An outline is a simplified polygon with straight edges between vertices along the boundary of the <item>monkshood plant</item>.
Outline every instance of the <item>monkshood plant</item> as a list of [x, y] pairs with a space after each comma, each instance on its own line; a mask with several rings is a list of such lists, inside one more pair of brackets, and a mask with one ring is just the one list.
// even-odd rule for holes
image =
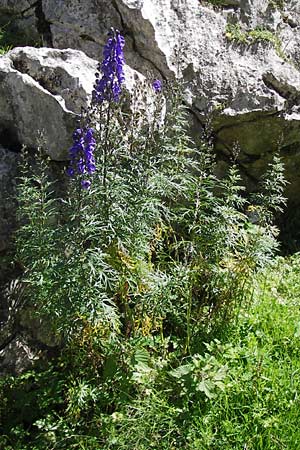
[[[268, 212], [268, 222], [252, 223], [247, 209], [256, 207], [247, 200], [237, 166], [233, 163], [226, 177], [220, 181], [215, 175], [215, 160], [211, 145], [204, 141], [198, 148], [189, 137], [187, 116], [180, 85], [156, 79], [137, 83], [133, 93], [125, 92], [124, 39], [120, 32], [111, 29], [95, 79], [91, 105], [83, 110], [73, 137], [64, 196], [60, 195], [56, 183], [49, 181], [48, 162], [43, 158], [37, 161], [33, 173], [25, 166], [19, 188], [20, 218], [21, 226], [17, 234], [17, 257], [23, 268], [27, 300], [39, 314], [45, 315], [60, 335], [69, 340], [78, 339], [78, 347], [86, 349], [83, 358], [93, 358], [93, 367], [102, 367], [108, 343], [146, 336], [177, 336], [186, 352], [190, 351], [202, 326], [209, 328], [216, 322], [229, 319], [236, 303], [241, 303], [251, 284], [251, 274], [266, 264], [277, 248], [276, 231], [271, 220], [272, 207], [267, 208], [267, 199], [274, 199], [275, 187], [281, 194], [284, 183], [282, 164], [277, 158], [271, 172], [274, 181], [264, 184], [264, 192], [256, 197]], [[283, 204], [282, 195], [275, 205]]]
[[[199, 402], [202, 417], [207, 398], [218, 398], [226, 374], [225, 365], [201, 350], [204, 342], [208, 343], [219, 325], [226, 325], [246, 299], [250, 300], [254, 273], [268, 264], [278, 246], [273, 219], [284, 203], [283, 191], [285, 184], [281, 159], [276, 155], [261, 183], [261, 191], [248, 198], [235, 159], [222, 179], [217, 178], [215, 154], [209, 135], [197, 146], [190, 138], [182, 85], [154, 79], [137, 82], [134, 90], [129, 93], [125, 90], [126, 72], [123, 53], [125, 42], [121, 34], [112, 28], [96, 75], [91, 103], [81, 114], [73, 136], [69, 163], [56, 178], [57, 166], [46, 157], [47, 142], [40, 140], [38, 152], [32, 157], [23, 153], [19, 186], [19, 229], [16, 235], [16, 262], [21, 269], [22, 303], [31, 315], [43, 319], [44, 329], [52, 328], [63, 347], [58, 359], [51, 360], [47, 370], [32, 371], [15, 380], [10, 379], [1, 391], [0, 419], [5, 425], [1, 442], [4, 448], [35, 448], [86, 449], [117, 448], [130, 427], [149, 425], [152, 432], [145, 449], [169, 435], [171, 440], [164, 443], [165, 448], [186, 446], [185, 433], [175, 437], [170, 432], [171, 417], [175, 425], [193, 416], [192, 404]], [[149, 418], [148, 425], [138, 405], [141, 399]], [[127, 409], [129, 422], [123, 421]]]

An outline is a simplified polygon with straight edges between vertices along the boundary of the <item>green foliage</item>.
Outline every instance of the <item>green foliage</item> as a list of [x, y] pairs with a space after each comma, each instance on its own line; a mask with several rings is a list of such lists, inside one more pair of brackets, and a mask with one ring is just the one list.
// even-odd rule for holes
[[284, 189], [287, 183], [284, 176], [284, 170], [279, 155], [275, 153], [272, 161], [269, 166], [260, 183], [260, 191], [252, 196], [253, 204], [254, 202], [257, 206], [251, 209], [257, 214], [257, 219], [263, 227], [267, 223], [271, 224], [275, 215], [283, 212], [283, 207], [286, 203], [286, 199], [284, 196]]
[[[105, 329], [104, 334], [108, 340], [121, 333], [139, 335], [148, 320], [150, 334], [159, 327], [168, 333], [172, 331], [186, 338], [186, 349], [190, 344], [191, 336], [197, 333], [203, 322], [229, 319], [233, 303], [241, 303], [253, 270], [264, 264], [277, 246], [273, 237], [276, 233], [270, 222], [256, 225], [251, 223], [245, 211], [246, 203], [237, 167], [233, 164], [225, 180], [218, 180], [213, 173], [214, 162], [211, 148], [204, 143], [200, 149], [192, 147], [185, 130], [185, 113], [181, 105], [179, 91], [170, 91], [168, 110], [164, 125], [158, 125], [163, 105], [161, 97], [154, 106], [154, 118], [150, 123], [145, 109], [143, 117], [135, 104], [138, 100], [133, 97], [133, 114], [127, 116], [109, 106], [101, 112], [105, 127], [98, 132], [99, 152], [97, 156], [99, 165], [102, 169], [94, 179], [92, 189], [88, 191], [81, 190], [80, 180], [70, 181], [66, 199], [57, 199], [54, 181], [50, 182], [46, 161], [41, 157], [33, 172], [23, 162], [23, 173], [20, 185], [20, 223], [24, 224], [17, 233], [17, 257], [23, 268], [28, 300], [40, 314], [48, 316], [54, 328], [66, 338], [72, 338], [73, 334], [82, 329], [82, 322], [87, 321]], [[268, 196], [262, 193], [259, 198], [265, 211], [270, 201], [274, 208], [276, 192], [282, 192], [285, 180], [280, 176], [270, 181], [273, 191]], [[278, 208], [283, 200], [277, 196]]]
[[228, 5], [228, 1], [220, 0], [205, 0], [205, 3], [212, 4], [213, 6], [217, 6], [220, 7]]
[[0, 56], [6, 53], [13, 48], [10, 42], [10, 39], [7, 39], [7, 35], [4, 28], [0, 28]]
[[169, 372], [171, 376], [179, 380], [180, 390], [180, 396], [187, 396], [190, 402], [195, 394], [203, 393], [209, 400], [217, 396], [219, 389], [224, 390], [225, 386], [224, 383], [227, 373], [227, 367], [224, 365], [220, 365], [219, 361], [213, 356], [209, 354], [205, 354], [204, 356], [195, 354], [192, 358], [190, 363], [182, 365]]
[[240, 44], [252, 45], [260, 42], [265, 43], [271, 43], [274, 47], [277, 53], [281, 58], [286, 59], [282, 49], [282, 45], [280, 40], [278, 36], [269, 30], [262, 28], [258, 27], [252, 30], [243, 31], [239, 24], [235, 24], [227, 23], [226, 28], [225, 35], [228, 41]]
[[[151, 101], [147, 85], [141, 85], [135, 93], [122, 104], [103, 104], [99, 112], [101, 120], [96, 129], [98, 146], [96, 156], [99, 169], [89, 190], [82, 190], [79, 178], [68, 181], [62, 173], [59, 184], [51, 176], [51, 168], [40, 143], [40, 151], [30, 163], [28, 155], [24, 155], [19, 186], [19, 229], [16, 235], [16, 260], [23, 269], [22, 280], [24, 301], [58, 336], [63, 344], [61, 355], [52, 362], [20, 377], [3, 381], [2, 400], [3, 445], [8, 449], [75, 449], [100, 449], [197, 448], [197, 440], [202, 439], [195, 424], [210, 419], [210, 408], [232, 395], [232, 379], [237, 384], [246, 350], [218, 342], [209, 343], [214, 335], [230, 325], [238, 310], [252, 299], [254, 278], [268, 265], [278, 246], [271, 214], [281, 210], [284, 182], [281, 160], [276, 156], [261, 186], [261, 192], [247, 200], [237, 165], [233, 163], [223, 180], [215, 176], [215, 161], [212, 146], [204, 140], [198, 149], [188, 136], [186, 114], [179, 87], [170, 85], [166, 89], [166, 101], [160, 93]], [[33, 409], [30, 414], [17, 412], [21, 404], [12, 402], [16, 392], [21, 402]], [[250, 210], [259, 212], [259, 220], [252, 220]], [[140, 103], [140, 97], [150, 99], [143, 109]], [[211, 424], [213, 439], [221, 439]]]
[[285, 6], [285, 1], [283, 0], [269, 0], [268, 3], [271, 8], [276, 9], [283, 10]]
[[85, 319], [85, 315], [99, 324], [106, 321], [107, 330], [116, 331], [119, 325], [119, 321], [115, 314], [110, 298], [98, 290], [99, 282], [107, 287], [114, 281], [114, 270], [108, 266], [102, 249], [89, 247], [88, 243], [101, 225], [98, 212], [94, 210], [88, 200], [83, 206], [82, 194], [77, 185], [73, 198], [62, 200], [55, 197], [55, 181], [49, 181], [49, 172], [46, 160], [40, 153], [39, 162], [28, 176], [30, 168], [25, 164], [29, 156], [24, 157], [22, 164], [23, 173], [20, 182], [19, 203], [19, 221], [25, 225], [20, 227], [16, 237], [16, 252], [18, 259], [24, 270], [23, 281], [29, 294], [28, 300], [31, 305], [39, 307], [37, 313], [51, 317], [50, 324], [66, 339], [70, 337], [73, 329]]
[[22, 32], [15, 29], [13, 22], [9, 22], [4, 24], [0, 24], [0, 56], [6, 53], [13, 48], [17, 46], [23, 46], [27, 45], [36, 46], [40, 45], [40, 43], [36, 41], [36, 39], [26, 34], [26, 32]]
[[[257, 276], [252, 304], [241, 311], [239, 322], [205, 345], [203, 350], [194, 355], [182, 357], [176, 346], [176, 340], [172, 338], [163, 343], [161, 339], [130, 339], [119, 350], [119, 358], [112, 346], [107, 368], [98, 377], [95, 371], [87, 377], [88, 364], [74, 360], [72, 351], [63, 354], [57, 364], [2, 382], [2, 419], [6, 415], [6, 426], [3, 430], [2, 442], [5, 449], [75, 449], [82, 448], [88, 450], [129, 449], [178, 449], [231, 450], [245, 447], [251, 450], [272, 450], [278, 448], [297, 450], [299, 446], [299, 401], [298, 394], [300, 386], [299, 345], [300, 334], [299, 295], [299, 254], [289, 259], [277, 258], [271, 267]], [[131, 382], [131, 395], [121, 401], [121, 394]], [[107, 395], [107, 404], [103, 403], [103, 395]], [[22, 410], [23, 424], [19, 419]]]

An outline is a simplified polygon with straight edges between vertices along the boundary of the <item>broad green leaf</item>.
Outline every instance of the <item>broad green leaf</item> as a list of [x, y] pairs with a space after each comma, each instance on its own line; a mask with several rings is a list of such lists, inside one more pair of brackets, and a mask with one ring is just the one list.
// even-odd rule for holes
[[169, 372], [169, 374], [175, 378], [177, 378], [179, 379], [187, 375], [192, 372], [193, 368], [193, 365], [189, 364], [187, 364], [185, 365], [179, 366], [179, 367]]
[[142, 347], [140, 347], [136, 349], [134, 356], [134, 364], [136, 365], [140, 363], [142, 363], [146, 365], [148, 365], [149, 359], [149, 355], [148, 351], [144, 348]]

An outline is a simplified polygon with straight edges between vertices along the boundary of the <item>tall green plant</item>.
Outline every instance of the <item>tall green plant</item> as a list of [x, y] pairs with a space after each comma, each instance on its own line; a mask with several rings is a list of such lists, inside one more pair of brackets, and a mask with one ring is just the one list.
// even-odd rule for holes
[[[59, 182], [53, 179], [46, 154], [46, 142], [28, 164], [29, 156], [24, 153], [19, 188], [19, 229], [16, 235], [16, 257], [22, 269], [23, 298], [33, 314], [42, 315], [47, 326], [51, 325], [65, 343], [63, 355], [51, 370], [62, 390], [53, 407], [52, 391], [42, 399], [51, 410], [48, 416], [42, 408], [35, 426], [42, 446], [51, 439], [54, 447], [75, 448], [79, 445], [99, 448], [103, 443], [99, 437], [99, 429], [114, 430], [107, 414], [119, 421], [118, 410], [126, 403], [139, 405], [139, 395], [148, 396], [160, 409], [174, 392], [163, 393], [165, 400], [159, 402], [155, 391], [171, 377], [181, 385], [190, 399], [208, 397], [220, 388], [224, 370], [215, 360], [199, 354], [203, 338], [217, 326], [227, 324], [236, 310], [250, 294], [254, 274], [268, 263], [278, 246], [272, 219], [283, 203], [284, 180], [282, 164], [278, 156], [262, 183], [261, 192], [248, 200], [237, 165], [233, 163], [222, 180], [215, 176], [215, 157], [211, 142], [204, 140], [198, 148], [189, 136], [187, 114], [180, 85], [158, 81], [137, 83], [135, 91], [130, 95], [121, 93], [124, 76], [122, 50], [125, 42], [117, 31], [113, 31], [105, 48], [104, 61], [99, 68], [91, 105], [82, 115], [73, 137], [68, 174], [62, 173]], [[169, 420], [175, 428], [177, 410], [174, 406]], [[153, 408], [148, 421], [154, 421]], [[169, 435], [165, 426], [161, 436]]]
[[[225, 178], [219, 181], [213, 173], [214, 159], [210, 146], [204, 143], [198, 150], [188, 138], [186, 112], [182, 105], [179, 87], [169, 87], [165, 119], [160, 121], [165, 105], [161, 92], [153, 99], [153, 116], [149, 117], [148, 110], [139, 110], [134, 103], [138, 97], [132, 99], [133, 115], [123, 112], [123, 104], [100, 104], [101, 127], [95, 134], [98, 145], [95, 155], [97, 161], [101, 162], [101, 170], [95, 173], [88, 189], [83, 189], [81, 177], [68, 181], [67, 199], [56, 199], [45, 162], [41, 159], [32, 175], [23, 176], [20, 188], [20, 208], [23, 224], [18, 234], [18, 255], [25, 269], [25, 278], [30, 299], [42, 311], [56, 319], [56, 326], [61, 330], [73, 329], [84, 320], [99, 320], [116, 333], [123, 332], [127, 334], [144, 333], [144, 323], [148, 321], [154, 333], [160, 321], [167, 333], [172, 329], [181, 336], [188, 335], [187, 342], [191, 339], [191, 328], [197, 333], [201, 322], [209, 320], [211, 326], [217, 315], [222, 318], [229, 317], [234, 304], [242, 301], [253, 272], [265, 264], [277, 247], [271, 214], [281, 208], [284, 183], [280, 160], [276, 156], [273, 168], [262, 183], [262, 192], [254, 197], [260, 205], [250, 207], [260, 211], [260, 223], [252, 223], [247, 212], [248, 205], [237, 166], [233, 164]], [[149, 91], [149, 86], [139, 86], [139, 94]], [[100, 112], [98, 108], [91, 120]]]

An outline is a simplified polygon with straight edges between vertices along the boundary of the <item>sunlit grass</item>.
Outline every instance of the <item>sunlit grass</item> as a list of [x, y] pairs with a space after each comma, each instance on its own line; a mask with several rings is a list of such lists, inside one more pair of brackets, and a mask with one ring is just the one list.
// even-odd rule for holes
[[[300, 446], [300, 404], [299, 400], [300, 384], [300, 315], [299, 308], [300, 300], [299, 255], [287, 260], [281, 259], [270, 269], [258, 277], [254, 304], [241, 312], [238, 323], [221, 339], [211, 343], [208, 349], [220, 362], [228, 366], [228, 374], [224, 391], [220, 391], [216, 397], [195, 402], [187, 397], [183, 409], [177, 408], [171, 403], [166, 407], [165, 400], [168, 396], [168, 386], [164, 386], [164, 391], [155, 391], [152, 398], [138, 399], [133, 406], [126, 408], [114, 429], [113, 437], [104, 448], [127, 449], [142, 449], [153, 448], [157, 449], [242, 450], [273, 450], [277, 449], [298, 450]], [[161, 408], [156, 407], [161, 402]]]

